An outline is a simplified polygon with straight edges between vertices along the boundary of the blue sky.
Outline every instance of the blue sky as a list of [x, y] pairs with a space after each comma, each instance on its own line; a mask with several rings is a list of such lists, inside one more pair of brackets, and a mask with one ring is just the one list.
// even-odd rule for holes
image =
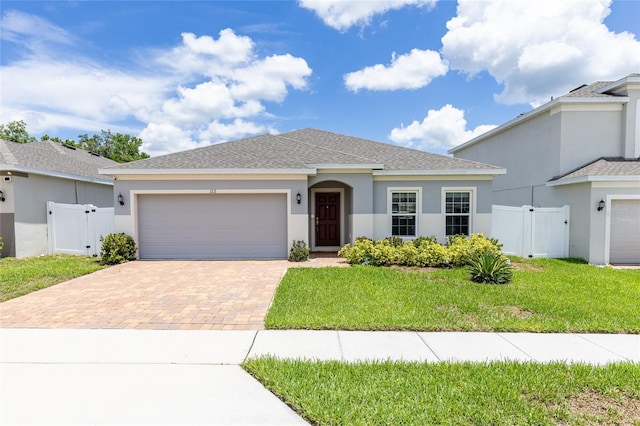
[[440, 153], [586, 82], [618, 79], [640, 70], [640, 1], [574, 0], [466, 0], [304, 1], [52, 1], [1, 1], [0, 122], [24, 119], [31, 134], [74, 138], [108, 129], [142, 137], [146, 153], [157, 155], [267, 132], [281, 132], [311, 127]]

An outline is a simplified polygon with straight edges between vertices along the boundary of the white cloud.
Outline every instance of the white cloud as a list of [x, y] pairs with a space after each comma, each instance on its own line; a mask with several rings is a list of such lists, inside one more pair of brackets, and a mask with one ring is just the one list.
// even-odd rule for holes
[[464, 117], [464, 111], [447, 104], [439, 110], [429, 110], [422, 122], [414, 121], [408, 126], [402, 126], [392, 129], [389, 139], [398, 144], [427, 151], [433, 150], [440, 151], [445, 151], [469, 140], [496, 127], [493, 125], [482, 125], [470, 130], [467, 127], [467, 122]]
[[32, 50], [44, 42], [51, 42], [65, 44], [74, 44], [75, 38], [64, 29], [36, 16], [12, 10], [3, 13], [0, 23], [0, 35], [2, 39], [12, 41], [20, 40], [29, 44]]
[[[54, 135], [61, 127], [89, 133], [107, 129], [135, 134], [137, 129], [144, 129], [138, 134], [144, 141], [143, 150], [154, 155], [195, 147], [202, 144], [258, 133], [271, 127], [259, 123], [269, 116], [264, 102], [283, 102], [290, 90], [304, 90], [312, 71], [304, 59], [287, 54], [259, 57], [254, 51], [254, 43], [249, 37], [237, 35], [230, 29], [221, 30], [217, 39], [207, 35], [182, 34], [182, 42], [176, 46], [137, 53], [142, 60], [123, 69], [103, 64], [83, 56], [81, 52], [58, 50], [57, 45], [64, 44], [66, 50], [73, 36], [45, 19], [32, 15], [6, 13], [3, 17], [3, 34], [10, 34], [5, 39], [25, 47], [25, 55], [2, 66], [0, 107], [3, 112], [3, 120], [9, 121], [15, 117], [28, 117], [29, 131]], [[24, 22], [41, 25], [51, 33], [42, 36], [36, 31], [27, 32], [29, 26]], [[38, 40], [48, 43], [47, 53], [42, 53]], [[9, 23], [5, 32], [4, 21]]]
[[381, 15], [391, 10], [399, 9], [409, 5], [431, 7], [435, 4], [436, 0], [380, 0], [372, 1], [324, 0], [300, 0], [299, 3], [301, 7], [314, 11], [323, 21], [327, 25], [339, 31], [345, 31], [354, 25], [365, 26], [369, 24], [373, 16], [377, 15]]
[[448, 70], [448, 62], [441, 59], [440, 55], [436, 52], [429, 50], [412, 49], [410, 53], [398, 56], [392, 55], [391, 65], [387, 66], [378, 64], [344, 75], [344, 83], [349, 90], [356, 91], [360, 89], [380, 90], [416, 89], [426, 86], [435, 78], [446, 74]]
[[610, 12], [611, 0], [539, 0], [535, 1], [515, 0], [459, 0], [456, 16], [447, 23], [448, 31], [442, 39], [442, 54], [450, 63], [450, 68], [472, 75], [486, 71], [505, 87], [495, 98], [504, 103], [529, 103], [536, 106], [554, 96], [562, 95], [579, 84], [602, 80], [616, 80], [640, 69], [640, 42], [629, 32], [615, 33], [609, 30], [603, 22]]

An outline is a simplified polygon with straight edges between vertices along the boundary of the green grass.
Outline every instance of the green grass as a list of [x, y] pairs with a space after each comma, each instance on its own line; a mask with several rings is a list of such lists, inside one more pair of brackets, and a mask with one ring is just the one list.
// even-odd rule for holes
[[34, 291], [42, 289], [61, 282], [102, 269], [107, 266], [100, 265], [97, 259], [90, 257], [63, 255], [53, 255], [21, 259], [9, 258], [0, 258], [0, 302], [24, 295]]
[[639, 333], [640, 271], [594, 267], [575, 260], [536, 259], [514, 262], [515, 270], [512, 283], [505, 285], [476, 284], [470, 281], [468, 272], [464, 268], [434, 270], [425, 272], [409, 272], [392, 268], [361, 266], [346, 268], [293, 268], [288, 271], [277, 290], [273, 304], [265, 320], [266, 327], [273, 329], [340, 329], [363, 330], [482, 331], [577, 332]]
[[313, 424], [322, 425], [545, 425], [549, 424], [590, 425], [612, 424], [640, 425], [640, 364], [626, 363], [597, 367], [577, 364], [569, 365], [561, 363], [544, 364], [507, 362], [450, 364], [391, 363], [346, 364], [337, 362], [312, 362], [262, 358], [245, 361], [243, 367], [302, 416]]

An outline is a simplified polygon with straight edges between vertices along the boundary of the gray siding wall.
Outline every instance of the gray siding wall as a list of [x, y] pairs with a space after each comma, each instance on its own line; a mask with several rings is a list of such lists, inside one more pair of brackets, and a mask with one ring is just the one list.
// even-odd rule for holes
[[440, 214], [443, 210], [441, 205], [442, 193], [442, 188], [447, 187], [476, 187], [477, 204], [475, 207], [477, 213], [491, 213], [492, 207], [492, 182], [489, 180], [458, 180], [426, 181], [423, 180], [419, 181], [374, 181], [374, 204], [373, 213], [378, 214], [386, 214], [388, 205], [388, 188], [399, 187], [422, 187], [422, 214]]

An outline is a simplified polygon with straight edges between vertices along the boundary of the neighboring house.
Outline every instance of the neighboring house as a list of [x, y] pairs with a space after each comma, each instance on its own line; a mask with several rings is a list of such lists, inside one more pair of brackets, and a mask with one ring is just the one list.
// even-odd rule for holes
[[586, 259], [592, 264], [627, 263], [640, 264], [640, 74], [632, 74], [617, 81], [604, 81], [582, 86], [451, 150], [455, 157], [499, 165], [507, 169], [507, 174], [494, 179], [493, 203], [497, 205], [547, 207], [570, 206], [570, 256]]
[[0, 255], [4, 257], [25, 257], [46, 254], [48, 249], [47, 232], [47, 210], [46, 203], [49, 201], [72, 204], [92, 204], [98, 207], [113, 207], [113, 179], [97, 173], [99, 168], [112, 166], [118, 163], [95, 154], [51, 141], [44, 141], [22, 144], [0, 140], [0, 219], [0, 234], [5, 245]]
[[493, 176], [506, 172], [501, 168], [314, 129], [305, 129], [277, 135], [267, 134], [124, 164], [100, 172], [115, 178], [114, 193], [124, 197], [124, 205], [115, 205], [115, 229], [133, 236], [139, 246], [139, 256], [144, 259], [169, 258], [217, 259], [232, 258], [286, 258], [292, 241], [303, 240], [315, 251], [333, 251], [361, 236], [376, 238], [398, 236], [406, 239], [433, 235], [444, 241], [446, 235], [491, 232], [491, 190]]

